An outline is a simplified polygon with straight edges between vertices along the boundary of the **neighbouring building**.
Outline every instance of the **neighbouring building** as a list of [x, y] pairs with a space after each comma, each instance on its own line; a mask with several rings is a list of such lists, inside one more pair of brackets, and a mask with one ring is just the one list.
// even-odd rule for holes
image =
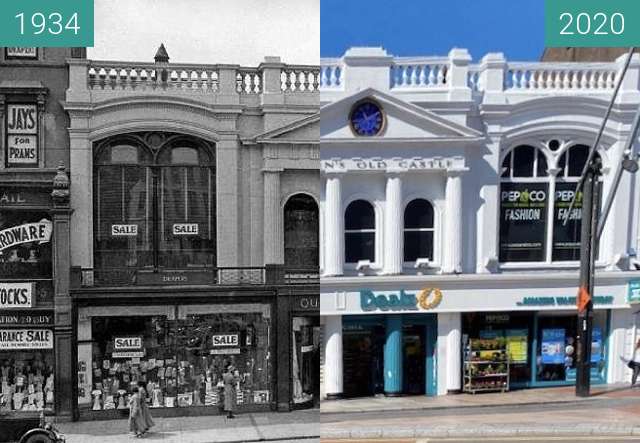
[[[459, 392], [575, 384], [576, 303], [581, 215], [581, 198], [563, 223], [590, 146], [594, 141], [624, 61], [593, 63], [512, 62], [499, 53], [488, 54], [475, 65], [466, 49], [454, 49], [445, 57], [394, 57], [381, 48], [351, 48], [341, 58], [321, 60], [321, 322], [323, 334], [321, 390], [323, 398], [408, 394], [435, 395]], [[592, 384], [627, 381], [631, 374], [619, 356], [630, 357], [636, 336], [639, 274], [637, 267], [639, 197], [637, 177], [625, 172], [598, 249], [591, 368]], [[606, 198], [640, 99], [640, 58], [636, 55], [631, 63], [597, 153], [603, 164], [601, 187]]]
[[71, 294], [74, 316], [74, 347], [68, 355], [74, 368], [73, 388], [76, 417], [94, 419], [125, 416], [128, 397], [140, 382], [146, 386], [155, 415], [186, 415], [219, 413], [221, 376], [230, 363], [237, 369], [237, 402], [241, 411], [287, 410], [318, 405], [320, 344], [318, 260], [319, 188], [319, 66], [286, 65], [277, 57], [267, 57], [258, 67], [170, 63], [166, 49], [161, 45], [153, 63], [82, 60], [69, 60], [70, 82], [63, 105], [69, 116], [71, 200]]
[[68, 116], [60, 104], [68, 87], [67, 59], [85, 56], [83, 48], [30, 48], [0, 47], [0, 360], [0, 415], [12, 417], [44, 411], [70, 417], [73, 403], [70, 388], [74, 376], [67, 357], [73, 353], [72, 326], [73, 322], [69, 288], [70, 243], [69, 238], [69, 181], [65, 168], [69, 163]]

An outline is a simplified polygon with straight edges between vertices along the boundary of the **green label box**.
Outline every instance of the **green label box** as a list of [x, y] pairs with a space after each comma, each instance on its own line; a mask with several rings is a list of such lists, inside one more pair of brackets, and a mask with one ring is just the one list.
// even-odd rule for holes
[[623, 47], [640, 46], [640, 0], [545, 0], [545, 46], [550, 47]]
[[0, 5], [0, 46], [5, 47], [92, 47], [94, 43], [94, 5], [93, 0], [1, 0]]

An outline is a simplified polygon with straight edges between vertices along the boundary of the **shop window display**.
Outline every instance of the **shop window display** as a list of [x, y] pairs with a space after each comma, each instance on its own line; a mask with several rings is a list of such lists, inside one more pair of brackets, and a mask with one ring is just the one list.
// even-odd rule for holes
[[22, 278], [51, 278], [52, 271], [51, 262], [51, 240], [52, 225], [50, 217], [46, 212], [8, 211], [0, 211], [0, 278], [9, 278], [13, 279]]
[[52, 350], [36, 351], [0, 351], [0, 380], [1, 384], [0, 399], [0, 414], [16, 412], [52, 411], [54, 406], [54, 354]]
[[[541, 382], [576, 381], [576, 369], [575, 358], [577, 335], [577, 324], [575, 316], [566, 316], [541, 316], [539, 320], [536, 355], [537, 362], [536, 380]], [[604, 334], [606, 330], [606, 312], [595, 312], [593, 322], [591, 368], [591, 378], [596, 380], [604, 377], [604, 369], [606, 361], [606, 356], [604, 344]]]
[[301, 405], [307, 404], [311, 406], [319, 402], [319, 384], [318, 369], [319, 365], [320, 333], [319, 321], [318, 317], [294, 317], [292, 321], [293, 322], [292, 341], [293, 357], [292, 364], [293, 398], [294, 404]]
[[[148, 396], [146, 400], [152, 408], [217, 407], [222, 404], [223, 387], [222, 376], [229, 363], [237, 368], [236, 402], [239, 406], [268, 404], [272, 401], [271, 382], [271, 368], [269, 350], [269, 321], [259, 313], [227, 314], [188, 315], [185, 319], [169, 320], [164, 316], [142, 317], [96, 317], [92, 319], [93, 346], [91, 367], [92, 387], [90, 408], [94, 410], [127, 409], [129, 399], [138, 383], [145, 383]], [[85, 362], [79, 362], [79, 366], [82, 370]], [[79, 393], [80, 398], [87, 393]]]

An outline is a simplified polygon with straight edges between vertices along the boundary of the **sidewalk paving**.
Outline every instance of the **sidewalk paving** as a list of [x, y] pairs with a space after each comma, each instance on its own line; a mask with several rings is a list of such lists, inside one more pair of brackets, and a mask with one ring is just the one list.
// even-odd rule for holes
[[[280, 413], [240, 414], [234, 420], [221, 416], [176, 417], [168, 418], [154, 418], [156, 425], [142, 440], [159, 441], [166, 443], [203, 443], [275, 441], [320, 438], [319, 410], [311, 410]], [[120, 443], [124, 441], [140, 441], [129, 434], [127, 420], [110, 420], [106, 421], [87, 421], [68, 423], [61, 423], [56, 427], [67, 436], [67, 443]]]
[[433, 397], [420, 396], [390, 397], [379, 396], [353, 399], [322, 401], [321, 406], [321, 414], [348, 413], [428, 409], [453, 409], [473, 407], [519, 406], [541, 404], [555, 404], [564, 403], [569, 404], [621, 397], [630, 395], [640, 397], [640, 386], [631, 390], [627, 384], [592, 385], [591, 392], [592, 396], [584, 398], [575, 396], [575, 387], [570, 386], [514, 390], [506, 393], [497, 392], [491, 393], [446, 395]]
[[526, 390], [495, 394], [469, 395], [465, 394], [433, 398], [377, 398], [364, 400], [344, 400], [336, 402], [326, 402], [321, 405], [321, 438], [326, 439], [383, 439], [406, 438], [465, 438], [539, 436], [557, 437], [562, 436], [613, 436], [620, 437], [640, 435], [640, 389], [632, 389], [627, 385], [593, 386], [591, 398], [575, 398], [575, 387]]

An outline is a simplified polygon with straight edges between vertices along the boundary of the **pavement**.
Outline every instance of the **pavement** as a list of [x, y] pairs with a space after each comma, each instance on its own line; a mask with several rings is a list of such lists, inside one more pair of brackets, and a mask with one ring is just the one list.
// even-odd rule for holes
[[160, 418], [154, 418], [156, 426], [140, 440], [129, 435], [127, 420], [86, 421], [66, 423], [61, 423], [55, 426], [67, 437], [67, 443], [120, 443], [124, 441], [159, 441], [163, 443], [195, 443], [276, 442], [281, 443], [293, 441], [308, 443], [318, 442], [320, 433], [319, 411], [317, 409], [285, 413], [274, 412], [237, 415], [235, 419], [228, 419], [224, 416], [211, 416]]
[[425, 441], [494, 441], [498, 438], [504, 438], [508, 441], [529, 441], [533, 437], [545, 436], [547, 441], [561, 437], [568, 441], [588, 441], [581, 437], [616, 438], [626, 441], [640, 436], [640, 388], [630, 388], [626, 385], [595, 386], [589, 398], [576, 398], [574, 387], [525, 390], [494, 394], [464, 394], [431, 398], [425, 397], [383, 398], [332, 401], [321, 403], [321, 436], [323, 443], [333, 440], [350, 441], [365, 441], [369, 439], [388, 441], [395, 439], [428, 439]]

